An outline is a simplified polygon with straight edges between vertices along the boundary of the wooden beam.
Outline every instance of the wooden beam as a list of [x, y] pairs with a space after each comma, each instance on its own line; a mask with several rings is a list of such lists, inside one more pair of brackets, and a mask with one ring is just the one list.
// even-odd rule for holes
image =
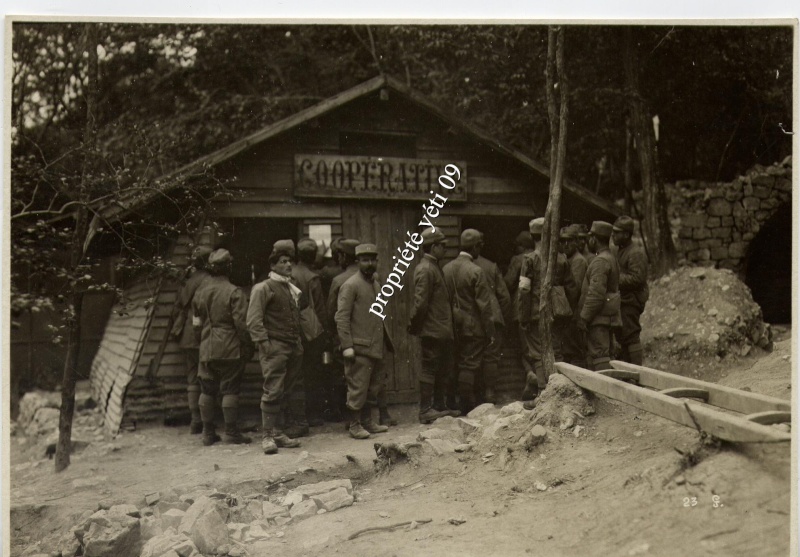
[[676, 398], [697, 398], [707, 402], [709, 397], [709, 392], [707, 389], [678, 387], [676, 388], [663, 389], [659, 393]]
[[564, 363], [556, 363], [557, 369], [580, 387], [613, 399], [618, 400], [694, 429], [698, 427], [704, 432], [714, 437], [731, 442], [785, 442], [791, 440], [791, 434], [747, 420], [742, 417], [724, 413], [701, 404], [678, 399], [637, 386], [628, 384], [579, 367]]
[[745, 391], [661, 371], [616, 360], [612, 360], [611, 365], [618, 370], [635, 371], [640, 374], [640, 386], [653, 388], [659, 391], [672, 388], [699, 388], [709, 390], [708, 404], [745, 414], [750, 414], [769, 410], [791, 412], [791, 401]]
[[613, 369], [607, 369], [595, 372], [611, 378], [621, 380], [627, 380], [634, 381], [638, 383], [639, 379], [639, 373], [637, 372], [628, 371]]
[[227, 218], [317, 218], [340, 219], [341, 215], [340, 205], [336, 203], [260, 203], [232, 202], [219, 208], [219, 216]]
[[745, 419], [764, 425], [768, 425], [782, 423], [791, 423], [791, 412], [771, 411], [764, 412], [756, 413], [745, 416]]

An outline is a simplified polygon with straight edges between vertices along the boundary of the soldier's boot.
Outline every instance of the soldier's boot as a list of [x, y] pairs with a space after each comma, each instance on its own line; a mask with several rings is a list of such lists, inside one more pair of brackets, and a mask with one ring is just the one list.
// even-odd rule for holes
[[461, 416], [461, 412], [459, 409], [459, 405], [455, 394], [448, 394], [445, 400], [443, 411], [444, 409], [448, 410], [451, 416], [456, 417]]
[[296, 448], [301, 446], [300, 442], [287, 436], [284, 429], [284, 418], [283, 414], [278, 414], [277, 424], [276, 425], [274, 431], [273, 439], [277, 446], [281, 448]]
[[467, 415], [476, 406], [473, 391], [473, 385], [462, 383], [459, 384], [460, 406], [461, 415]]
[[202, 445], [210, 446], [222, 439], [216, 434], [214, 420], [214, 399], [211, 395], [201, 394], [198, 401], [202, 424]]
[[524, 389], [520, 398], [524, 401], [529, 401], [534, 399], [538, 394], [538, 388], [537, 379], [535, 373], [531, 370], [526, 373], [526, 380]]
[[394, 417], [389, 414], [388, 407], [382, 405], [379, 409], [379, 422], [380, 426], [385, 427], [392, 426], [397, 426], [399, 422]]
[[227, 444], [248, 444], [252, 441], [250, 437], [244, 435], [239, 431], [238, 424], [238, 395], [224, 395], [222, 401], [222, 408], [225, 424], [225, 430], [223, 436], [223, 442]]
[[199, 401], [201, 390], [199, 385], [189, 385], [187, 392], [187, 401], [191, 416], [190, 429], [190, 434], [202, 434], [203, 428], [202, 419], [200, 413]]
[[637, 343], [636, 344], [632, 344], [627, 347], [628, 355], [629, 357], [627, 361], [632, 364], [639, 365], [643, 365], [643, 352], [641, 344]]
[[264, 454], [274, 454], [278, 452], [278, 447], [273, 438], [274, 436], [274, 432], [277, 421], [277, 414], [271, 412], [267, 412], [262, 409], [262, 439], [261, 446]]
[[362, 427], [371, 434], [387, 432], [390, 428], [382, 423], [376, 424], [372, 418], [372, 408], [369, 404], [365, 404], [360, 413], [360, 422]]
[[301, 437], [308, 436], [310, 431], [308, 422], [306, 418], [306, 405], [305, 398], [298, 398], [289, 400], [287, 426], [283, 429], [286, 436], [293, 439]]
[[348, 419], [347, 421], [348, 425], [348, 430], [351, 437], [355, 439], [367, 439], [370, 437], [370, 433], [364, 429], [361, 423], [361, 410], [352, 410], [347, 407]]
[[437, 411], [442, 412], [448, 416], [457, 417], [461, 415], [460, 411], [455, 409], [447, 404], [445, 400], [444, 395], [440, 393], [437, 397], [436, 393], [434, 396], [433, 408]]
[[487, 403], [495, 404], [497, 401], [495, 389], [496, 380], [498, 373], [498, 367], [497, 363], [494, 362], [484, 365], [484, 401]]
[[449, 416], [449, 413], [437, 410], [433, 404], [433, 396], [434, 386], [429, 383], [420, 382], [420, 403], [419, 422], [423, 424], [429, 424], [441, 417]]

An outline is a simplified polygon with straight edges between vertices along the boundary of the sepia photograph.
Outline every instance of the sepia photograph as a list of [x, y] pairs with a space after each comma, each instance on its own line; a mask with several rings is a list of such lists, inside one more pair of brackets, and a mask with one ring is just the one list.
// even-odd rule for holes
[[784, 556], [796, 552], [797, 492], [792, 444], [794, 261], [793, 164], [797, 20], [600, 22], [498, 21], [232, 21], [60, 18], [6, 17], [4, 264], [4, 550], [13, 557], [476, 556]]

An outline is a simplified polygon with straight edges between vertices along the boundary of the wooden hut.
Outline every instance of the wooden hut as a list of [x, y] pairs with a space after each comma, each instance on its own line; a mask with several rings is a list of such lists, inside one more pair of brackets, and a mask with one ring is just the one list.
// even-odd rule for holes
[[[217, 243], [231, 251], [235, 260], [231, 281], [246, 288], [268, 270], [266, 260], [274, 240], [284, 238], [298, 239], [309, 234], [318, 238], [350, 237], [378, 244], [380, 276], [386, 277], [393, 264], [391, 255], [408, 240], [407, 232], [418, 232], [424, 204], [436, 191], [449, 198], [435, 222], [449, 238], [448, 258], [457, 256], [459, 231], [470, 226], [486, 233], [485, 255], [504, 268], [513, 254], [513, 240], [534, 216], [542, 216], [546, 207], [549, 181], [547, 168], [428, 101], [421, 94], [390, 77], [381, 75], [287, 118], [179, 169], [179, 174], [209, 167], [245, 194], [220, 206], [218, 223], [223, 234]], [[129, 287], [134, 310], [124, 315], [112, 314], [92, 368], [92, 384], [101, 406], [106, 409], [108, 429], [115, 430], [127, 420], [163, 419], [186, 411], [183, 358], [176, 344], [163, 341], [177, 285], [164, 280], [155, 290], [134, 284]], [[386, 359], [391, 403], [416, 402], [419, 361], [419, 342], [406, 331], [413, 288], [406, 287], [391, 298], [386, 317], [398, 350]], [[609, 203], [575, 184], [564, 184], [562, 221], [589, 223], [596, 219], [613, 220], [615, 211]], [[524, 379], [520, 366], [516, 334], [508, 334], [498, 391], [510, 399], [521, 391]], [[260, 394], [260, 371], [255, 360], [248, 367], [242, 395], [243, 402], [256, 408]], [[446, 192], [437, 183], [447, 164], [455, 164], [462, 174], [457, 188]], [[170, 255], [176, 263], [186, 264], [191, 241], [183, 237], [170, 247]], [[151, 198], [140, 195], [134, 203], [140, 206]], [[155, 295], [155, 303], [145, 308], [144, 299]], [[108, 211], [124, 211], [127, 207], [118, 204]], [[404, 282], [411, 284], [410, 272]]]

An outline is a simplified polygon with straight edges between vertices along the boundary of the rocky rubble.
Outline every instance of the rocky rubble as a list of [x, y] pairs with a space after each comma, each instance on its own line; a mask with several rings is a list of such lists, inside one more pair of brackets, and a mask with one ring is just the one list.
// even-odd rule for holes
[[748, 355], [754, 346], [768, 350], [772, 347], [772, 333], [768, 324], [763, 323], [761, 308], [753, 301], [749, 288], [731, 271], [708, 268], [685, 268], [680, 268], [650, 284], [650, 298], [641, 319], [642, 329], [641, 339], [644, 347], [646, 360], [652, 365], [659, 365], [668, 369], [670, 363], [691, 361], [696, 365], [702, 362], [718, 361], [724, 358], [735, 358]]
[[515, 447], [530, 451], [558, 434], [579, 437], [586, 426], [579, 424], [596, 411], [582, 390], [563, 375], [555, 374], [549, 380], [547, 387], [538, 398], [534, 410], [526, 410], [521, 402], [514, 402], [499, 408], [491, 404], [483, 404], [474, 409], [465, 417], [444, 417], [435, 421], [430, 429], [421, 432], [417, 439], [424, 451], [437, 456], [475, 451], [484, 456], [509, 447]]
[[242, 496], [208, 490], [180, 495], [173, 493], [152, 497], [150, 493], [141, 507], [129, 504], [114, 505], [110, 506], [101, 501], [99, 511], [85, 514], [77, 525], [60, 539], [55, 552], [67, 557], [196, 557], [203, 555], [229, 555], [233, 557], [246, 554], [242, 549], [245, 545], [275, 537], [280, 538], [286, 525], [353, 505], [355, 498], [354, 488], [349, 478], [304, 485], [272, 495], [253, 493]]

